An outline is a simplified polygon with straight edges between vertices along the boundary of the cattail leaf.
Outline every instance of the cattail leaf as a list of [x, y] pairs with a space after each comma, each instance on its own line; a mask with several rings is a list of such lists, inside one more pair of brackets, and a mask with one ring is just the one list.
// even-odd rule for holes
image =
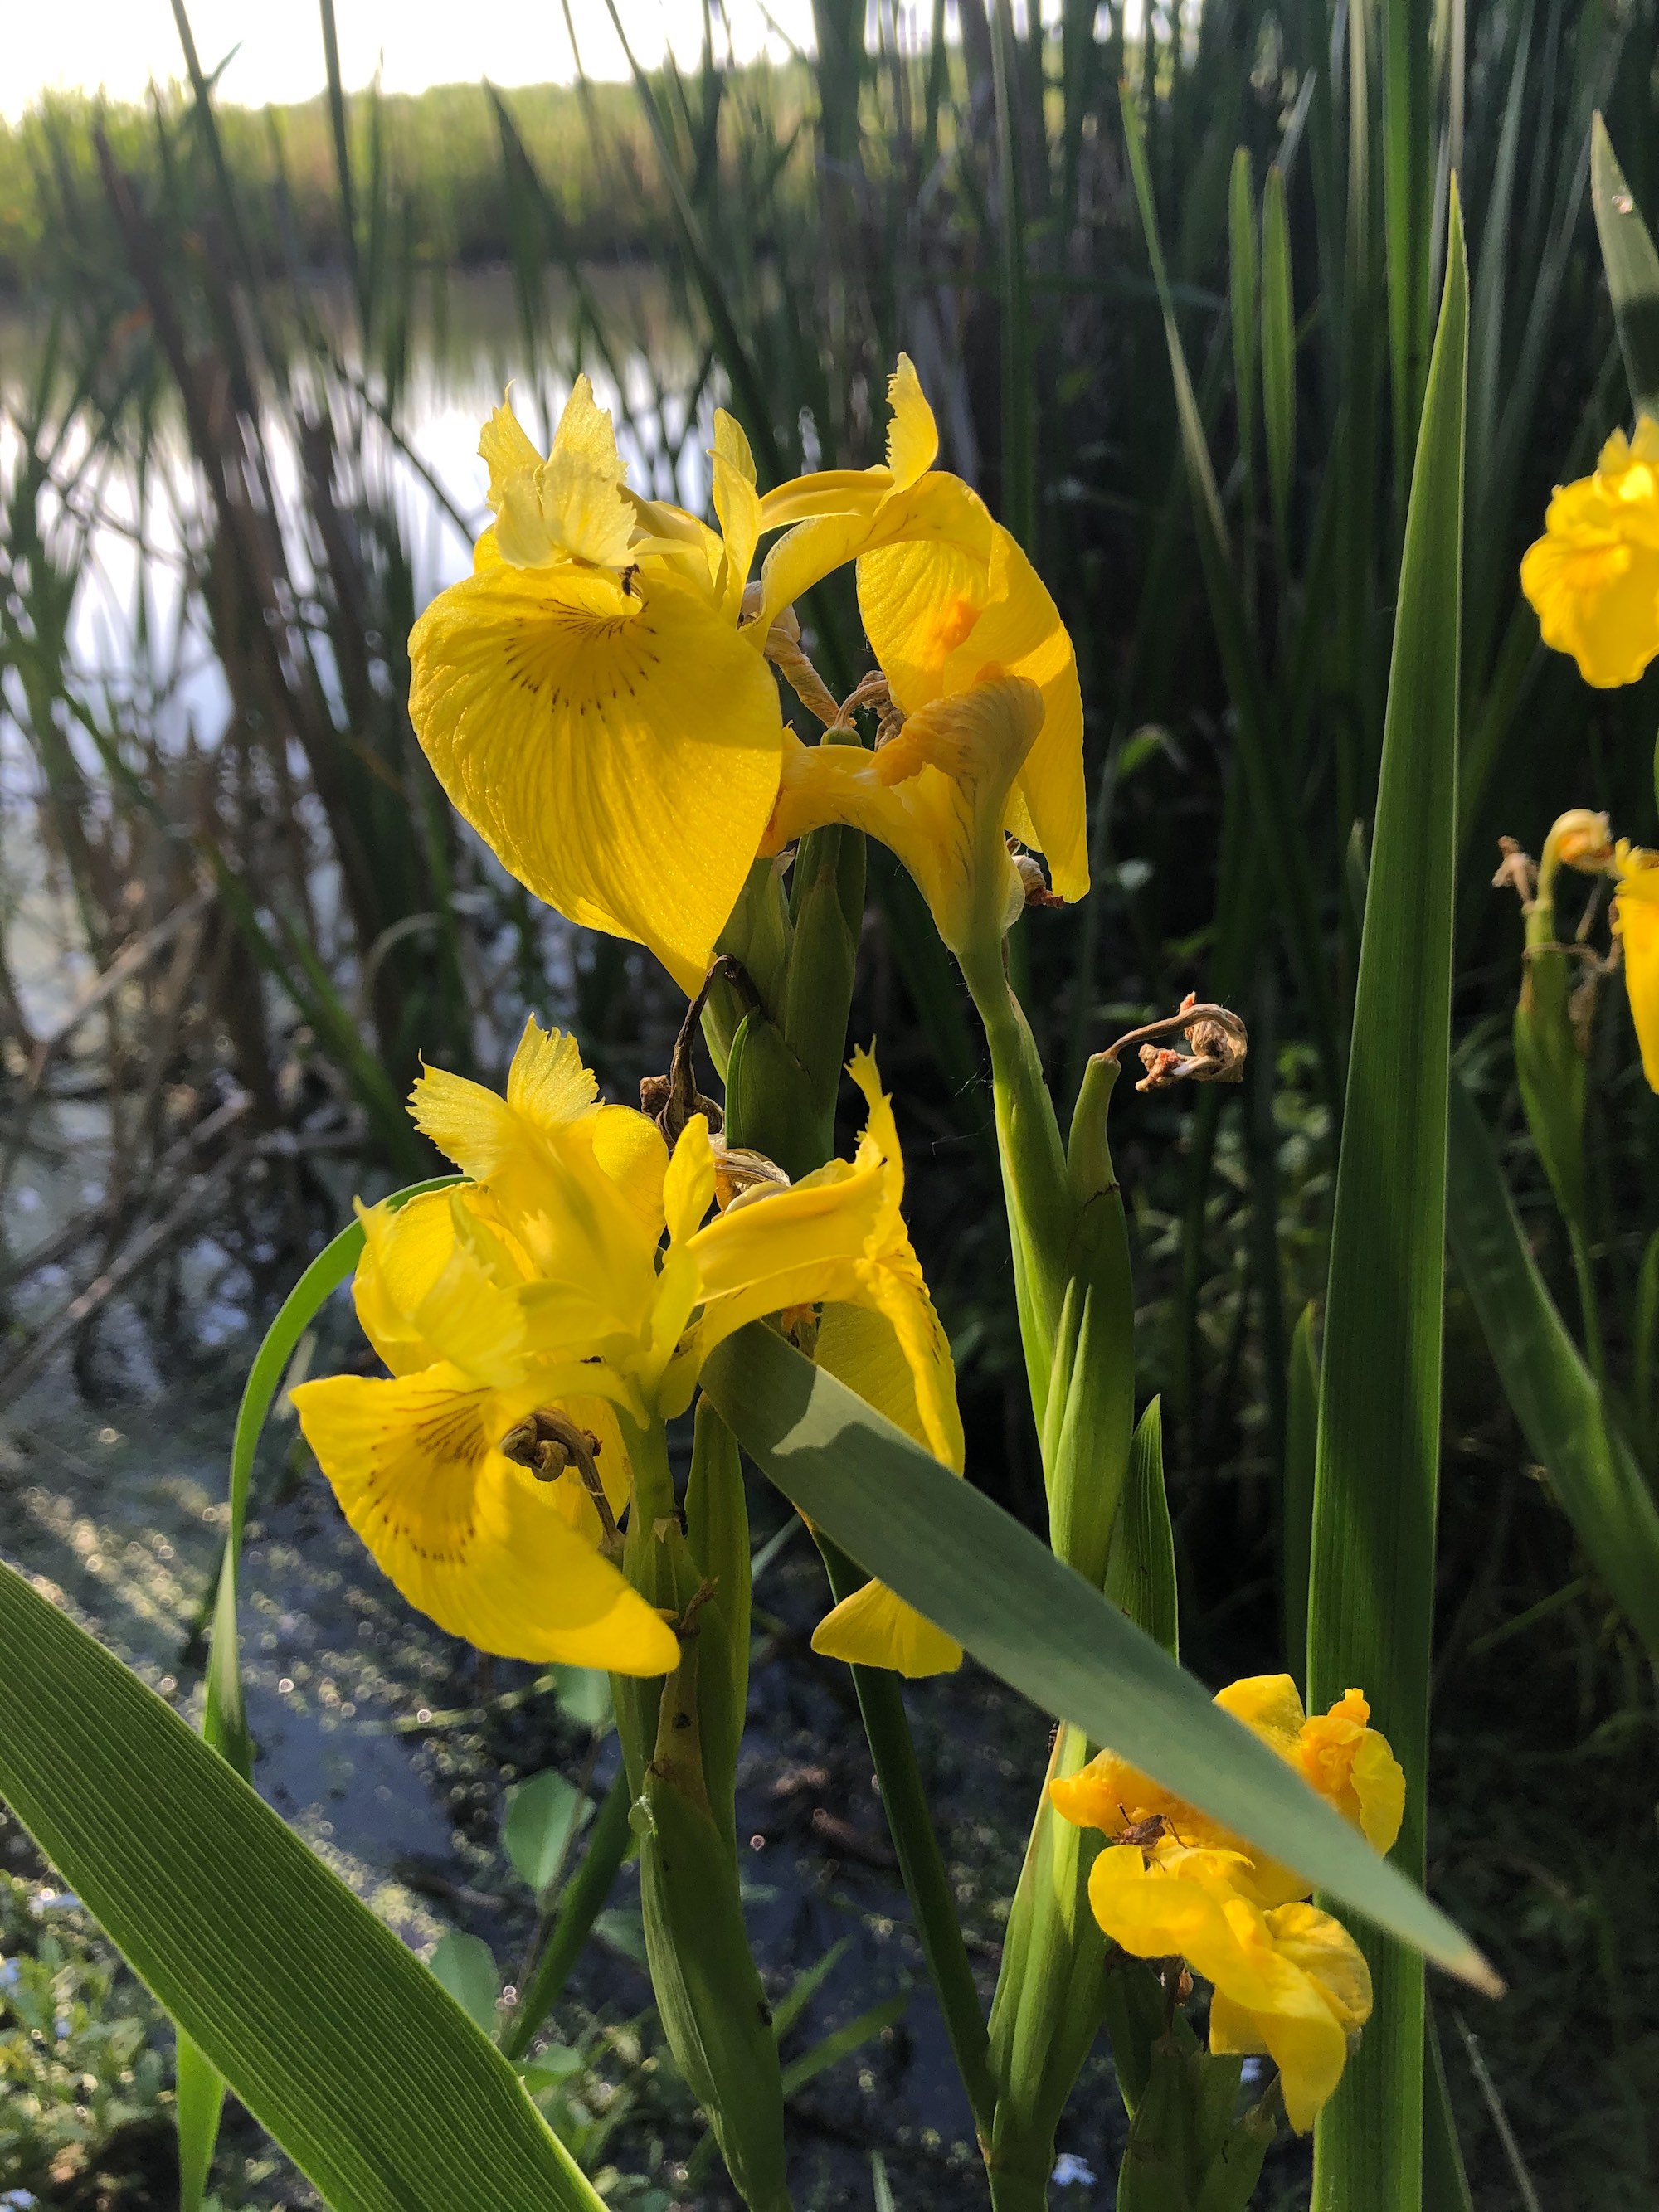
[[[1447, 1127], [1455, 872], [1468, 281], [1459, 204], [1453, 190], [1444, 297], [1425, 393], [1406, 527], [1335, 1197], [1321, 1380], [1309, 1607], [1309, 1703], [1316, 1709], [1360, 1686], [1406, 1774], [1406, 1818], [1393, 1858], [1413, 1881], [1423, 1878], [1442, 1370]], [[1316, 2125], [1314, 2205], [1320, 2212], [1410, 2212], [1420, 2201], [1425, 2001], [1421, 1958], [1393, 1936], [1365, 1936], [1376, 2002], [1358, 2052]]]

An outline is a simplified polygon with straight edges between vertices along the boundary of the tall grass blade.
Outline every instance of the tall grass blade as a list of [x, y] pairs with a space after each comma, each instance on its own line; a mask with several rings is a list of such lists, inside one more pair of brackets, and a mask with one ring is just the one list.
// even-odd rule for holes
[[1620, 169], [1603, 121], [1598, 113], [1592, 124], [1591, 190], [1596, 223], [1634, 410], [1659, 417], [1659, 253]]
[[1283, 173], [1276, 163], [1267, 170], [1262, 207], [1261, 375], [1270, 497], [1275, 536], [1282, 569], [1288, 558], [1289, 509], [1296, 444], [1296, 391], [1295, 323], [1291, 250]]
[[[1424, 1876], [1429, 1691], [1440, 1422], [1448, 1090], [1454, 920], [1468, 285], [1460, 210], [1453, 192], [1444, 295], [1424, 405], [1405, 534], [1373, 847], [1360, 956], [1344, 1127], [1337, 1176], [1321, 1383], [1309, 1613], [1309, 1703], [1317, 1709], [1360, 1685], [1405, 1771], [1407, 1803], [1395, 1862], [1414, 1881]], [[1394, 1940], [1367, 1936], [1376, 2006], [1357, 2057], [1316, 2126], [1315, 2212], [1414, 2212], [1421, 2197], [1425, 2000], [1422, 1961]]]
[[0, 1565], [0, 1793], [167, 2011], [337, 2212], [500, 2212], [507, 2205], [597, 2212], [601, 2202], [532, 2106], [507, 2062], [398, 1939], [172, 1709], [10, 1567]]
[[1125, 87], [1121, 103], [1129, 162], [1163, 318], [1176, 401], [1180, 441], [1212, 618], [1237, 724], [1238, 749], [1260, 840], [1283, 898], [1286, 946], [1316, 1038], [1324, 1078], [1334, 1103], [1340, 1096], [1340, 1058], [1323, 945], [1307, 855], [1272, 720], [1267, 688], [1249, 617], [1233, 568], [1221, 501], [1178, 327], [1158, 227], [1144, 130], [1131, 93]]
[[1011, 0], [994, 0], [992, 28], [1000, 204], [1002, 437], [1000, 501], [1002, 521], [1027, 552], [1035, 552], [1036, 480], [1036, 411], [1025, 235], [1024, 184], [1016, 73], [1018, 61]]
[[325, 54], [328, 101], [340, 203], [340, 220], [349, 269], [358, 301], [362, 330], [366, 338], [371, 320], [369, 298], [365, 290], [360, 258], [354, 181], [346, 104], [340, 66], [334, 0], [319, 0]]
[[[719, 1346], [703, 1371], [703, 1388], [746, 1450], [803, 1516], [1039, 1708], [1120, 1752], [1156, 1778], [1478, 1987], [1498, 1986], [1477, 1950], [1422, 1893], [1244, 1729], [1213, 1705], [1203, 1687], [1030, 1533], [763, 1324], [754, 1323]], [[983, 1570], [989, 1558], [999, 1562], [994, 1581]]]
[[1308, 1603], [1316, 1462], [1320, 1378], [1314, 1304], [1310, 1300], [1299, 1318], [1291, 1339], [1286, 1399], [1287, 1409], [1281, 1504], [1281, 1571], [1286, 1665], [1305, 1688], [1308, 1632]]

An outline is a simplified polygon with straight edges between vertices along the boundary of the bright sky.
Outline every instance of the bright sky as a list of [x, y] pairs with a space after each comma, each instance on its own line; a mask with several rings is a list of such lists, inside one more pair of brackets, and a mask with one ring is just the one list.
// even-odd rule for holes
[[[433, 84], [489, 79], [505, 87], [569, 80], [575, 71], [560, 0], [511, 0], [507, 6], [465, 7], [452, 0], [335, 0], [342, 70], [348, 89], [366, 86], [378, 69], [387, 92], [414, 92]], [[59, 0], [57, 5], [12, 0], [0, 44], [0, 114], [13, 121], [46, 89], [104, 90], [114, 100], [137, 100], [150, 80], [183, 76], [184, 69], [169, 0]], [[247, 106], [301, 100], [321, 90], [325, 82], [319, 14], [304, 0], [190, 0], [189, 13], [202, 65], [210, 72], [233, 48], [239, 48], [219, 83], [222, 98]], [[700, 51], [702, 0], [618, 0], [618, 9], [637, 58], [649, 65], [660, 58], [666, 43], [688, 61]], [[726, 0], [733, 48], [740, 59], [786, 46], [768, 21], [803, 46], [810, 39], [811, 0]], [[585, 69], [596, 78], [628, 74], [605, 0], [568, 0]]]

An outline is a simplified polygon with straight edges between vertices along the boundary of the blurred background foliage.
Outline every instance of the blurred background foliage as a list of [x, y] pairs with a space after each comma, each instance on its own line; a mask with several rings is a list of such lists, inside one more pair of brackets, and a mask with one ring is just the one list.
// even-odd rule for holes
[[[330, 94], [301, 108], [221, 109], [181, 11], [182, 87], [130, 111], [52, 100], [0, 135], [0, 891], [5, 1400], [68, 1361], [94, 1403], [155, 1365], [214, 1387], [346, 1200], [428, 1167], [400, 1106], [417, 1056], [498, 1077], [526, 1007], [572, 1024], [614, 1097], [665, 1064], [674, 994], [642, 955], [540, 914], [448, 814], [409, 729], [405, 635], [427, 597], [462, 569], [483, 509], [471, 438], [504, 382], [543, 441], [578, 367], [593, 374], [643, 487], [702, 506], [713, 405], [744, 421], [763, 478], [878, 459], [892, 358], [908, 349], [939, 413], [944, 453], [1030, 547], [1073, 629], [1084, 683], [1095, 891], [1078, 913], [1031, 913], [1012, 941], [1019, 985], [1061, 1093], [1091, 1050], [1194, 989], [1243, 1013], [1254, 1042], [1243, 1091], [1121, 1101], [1115, 1144], [1136, 1234], [1144, 1390], [1163, 1392], [1188, 1661], [1209, 1676], [1279, 1665], [1296, 1645], [1297, 1506], [1309, 1479], [1306, 1419], [1405, 498], [1454, 170], [1473, 258], [1456, 1018], [1462, 1059], [1547, 1280], [1579, 1328], [1572, 1252], [1523, 1129], [1510, 1048], [1522, 923], [1492, 878], [1501, 833], [1534, 851], [1563, 806], [1606, 807], [1620, 833], [1654, 842], [1654, 683], [1597, 694], [1542, 647], [1515, 579], [1553, 483], [1583, 471], [1626, 402], [1589, 204], [1589, 123], [1601, 110], [1638, 206], [1659, 203], [1655, 0], [1190, 0], [1178, 8], [817, 0], [814, 52], [737, 68], [712, 4], [701, 65], [526, 92], [452, 86], [409, 99], [343, 92], [324, 0]], [[1651, 1673], [1532, 1462], [1455, 1280], [1450, 1301], [1433, 1880], [1513, 1980], [1509, 2006], [1443, 2038], [1480, 2203], [1651, 2203], [1659, 2058]], [[955, 1342], [976, 1479], [1032, 1516], [1042, 1492], [1023, 1393], [975, 1027], [916, 893], [876, 851], [854, 1034], [877, 1036], [907, 1136], [917, 1237]], [[1584, 1247], [1599, 1352], [1652, 1482], [1659, 1131], [1615, 974], [1579, 1004], [1591, 1076]], [[808, 610], [818, 665], [846, 690], [866, 665], [849, 593]], [[1150, 199], [1136, 201], [1119, 86], [1145, 126]]]

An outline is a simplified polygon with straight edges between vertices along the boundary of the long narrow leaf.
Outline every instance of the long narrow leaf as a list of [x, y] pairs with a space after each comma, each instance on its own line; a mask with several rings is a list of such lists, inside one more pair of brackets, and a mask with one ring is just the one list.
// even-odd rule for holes
[[[360, 1222], [337, 1234], [305, 1270], [266, 1333], [245, 1384], [233, 1435], [229, 1478], [229, 1518], [216, 1592], [203, 1721], [204, 1737], [246, 1780], [252, 1780], [253, 1749], [246, 1725], [240, 1668], [237, 1583], [252, 1468], [264, 1424], [300, 1339], [329, 1296], [352, 1271], [365, 1239]], [[181, 2212], [197, 2212], [207, 2182], [222, 2110], [223, 2084], [181, 2023], [178, 2038], [176, 2118], [181, 2176]], [[388, 1202], [398, 1206], [422, 1191], [445, 1187], [460, 1178], [447, 1176], [398, 1191]]]
[[752, 1457], [808, 1520], [1041, 1709], [1120, 1752], [1163, 1783], [1479, 1987], [1495, 1987], [1490, 1969], [1468, 1938], [1249, 1731], [1213, 1705], [1201, 1685], [1018, 1523], [763, 1324], [755, 1323], [719, 1346], [704, 1370], [703, 1388]]
[[[1424, 402], [1404, 544], [1334, 1211], [1321, 1382], [1309, 1614], [1309, 1704], [1318, 1710], [1355, 1684], [1364, 1688], [1407, 1776], [1405, 1823], [1394, 1856], [1413, 1880], [1423, 1879], [1441, 1392], [1447, 1123], [1455, 892], [1468, 287], [1460, 215], [1453, 192], [1444, 297]], [[1358, 2055], [1317, 2124], [1314, 2203], [1317, 2212], [1414, 2212], [1421, 2192], [1425, 1995], [1421, 1960], [1396, 1940], [1367, 1940], [1376, 2007]]]
[[1474, 1305], [1506, 1395], [1530, 1448], [1548, 1471], [1553, 1489], [1601, 1577], [1659, 1663], [1659, 1508], [1553, 1301], [1527, 1244], [1492, 1146], [1466, 1088], [1455, 1079], [1450, 1095], [1448, 1231], [1457, 1266]]
[[430, 1973], [170, 1707], [9, 1566], [0, 1565], [0, 1792], [174, 2020], [337, 2212], [501, 2212], [544, 2207], [594, 2212], [600, 2202], [525, 2095], [510, 2066], [450, 2000]]
[[1592, 125], [1591, 191], [1598, 232], [1634, 410], [1659, 416], [1659, 254], [1616, 159], [1605, 125], [1598, 113]]

